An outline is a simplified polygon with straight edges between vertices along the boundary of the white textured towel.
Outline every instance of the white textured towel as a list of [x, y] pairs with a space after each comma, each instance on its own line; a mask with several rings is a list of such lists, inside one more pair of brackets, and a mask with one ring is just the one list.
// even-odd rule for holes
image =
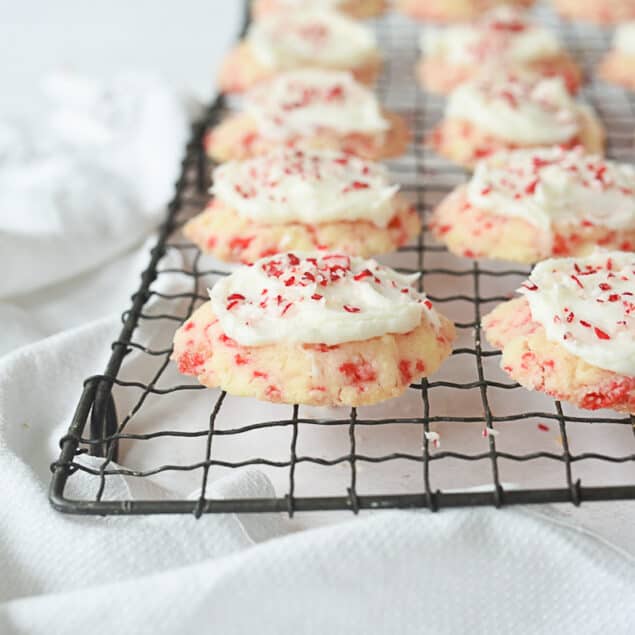
[[[633, 557], [549, 511], [476, 509], [439, 512], [380, 512], [330, 527], [291, 534], [287, 523], [279, 516], [212, 517], [84, 518], [66, 517], [51, 511], [46, 500], [49, 462], [57, 455], [57, 441], [69, 420], [82, 378], [100, 368], [117, 325], [115, 319], [101, 321], [23, 348], [0, 361], [0, 479], [0, 633], [42, 635], [133, 633], [139, 635], [208, 632], [239, 634], [286, 635], [336, 633], [519, 633], [632, 633], [635, 626], [635, 562]], [[212, 484], [211, 496], [271, 496], [271, 483], [258, 472], [246, 471]], [[111, 495], [154, 498], [169, 495], [146, 481], [115, 479]], [[78, 474], [71, 478], [69, 495], [86, 496], [94, 492], [95, 480]]]
[[0, 252], [3, 262], [9, 266], [9, 275], [0, 276], [0, 298], [30, 292], [89, 270], [138, 243], [158, 223], [166, 202], [171, 196], [188, 132], [187, 117], [184, 105], [160, 79], [146, 73], [121, 74], [108, 82], [57, 72], [44, 82], [42, 100], [36, 107], [0, 119]]

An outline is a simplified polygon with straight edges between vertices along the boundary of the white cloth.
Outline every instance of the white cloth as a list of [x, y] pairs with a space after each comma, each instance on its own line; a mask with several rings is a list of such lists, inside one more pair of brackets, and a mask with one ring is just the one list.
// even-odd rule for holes
[[[292, 532], [298, 526], [277, 515], [207, 516], [196, 522], [192, 517], [83, 518], [63, 516], [51, 510], [46, 499], [50, 462], [58, 458], [57, 442], [68, 426], [84, 377], [102, 370], [120, 326], [118, 314], [138, 284], [138, 274], [147, 262], [149, 244], [134, 248], [158, 217], [151, 205], [138, 207], [143, 194], [125, 187], [122, 172], [57, 156], [56, 169], [65, 168], [81, 204], [72, 209], [83, 219], [94, 203], [111, 211], [104, 230], [105, 246], [95, 240], [95, 227], [85, 223], [85, 253], [73, 252], [64, 237], [49, 233], [56, 250], [30, 229], [16, 258], [31, 257], [24, 270], [12, 265], [8, 242], [0, 237], [0, 258], [11, 279], [0, 281], [2, 291], [34, 289], [0, 303], [0, 354], [17, 349], [0, 359], [0, 629], [1, 635], [66, 635], [70, 633], [154, 635], [207, 632], [269, 635], [341, 633], [363, 634], [488, 632], [493, 633], [630, 633], [634, 631], [635, 563], [626, 550], [632, 547], [633, 505], [617, 503], [566, 509], [566, 519], [552, 511], [472, 509], [432, 513], [382, 512], [316, 530]], [[139, 497], [186, 496], [196, 486], [173, 473], [166, 481], [176, 494], [144, 479], [114, 479], [107, 492], [111, 496]], [[210, 497], [272, 496], [272, 483], [258, 471], [244, 471], [210, 484]], [[201, 421], [201, 412], [209, 407], [210, 393], [184, 394], [175, 411], [166, 411], [163, 400], [147, 406], [146, 423]], [[69, 481], [69, 495], [92, 495], [96, 481], [78, 473]], [[98, 171], [114, 185], [106, 201], [85, 184], [99, 182]], [[224, 50], [226, 43], [210, 34], [209, 40], [188, 37], [187, 60], [200, 42]], [[247, 418], [261, 412], [262, 404], [242, 399], [238, 415]], [[118, 235], [123, 208], [135, 217], [128, 237]], [[339, 434], [332, 429], [310, 440], [326, 448]], [[227, 30], [227, 23], [200, 21], [204, 29]], [[6, 133], [0, 147], [15, 147], [15, 131]], [[322, 486], [333, 470], [310, 475]], [[123, 460], [144, 463], [132, 447]], [[288, 451], [288, 438], [274, 436], [274, 443]], [[32, 202], [43, 187], [23, 191]], [[582, 517], [602, 536], [581, 528]], [[62, 224], [77, 216], [67, 213], [58, 216]], [[158, 290], [169, 291], [171, 287], [159, 278]], [[624, 546], [622, 550], [607, 544], [607, 537]], [[385, 481], [395, 486], [395, 475], [385, 474]], [[283, 484], [276, 483], [277, 495], [284, 494]], [[64, 265], [73, 254], [73, 269]], [[109, 58], [118, 52], [105, 46]], [[84, 27], [74, 30], [89, 37]], [[200, 457], [199, 440], [193, 447]]]
[[171, 197], [188, 131], [188, 118], [183, 104], [161, 80], [148, 74], [134, 73], [120, 74], [108, 83], [66, 73], [49, 76], [44, 85], [42, 103], [26, 112], [0, 119], [0, 251], [4, 262], [9, 264], [9, 275], [0, 276], [0, 298], [30, 292], [93, 268], [136, 244], [157, 224], [166, 202]]
[[[336, 633], [457, 633], [465, 630], [500, 633], [599, 633], [605, 625], [614, 634], [631, 633], [635, 625], [635, 558], [551, 511], [480, 509], [431, 512], [379, 512], [338, 525], [288, 535], [290, 528], [280, 516], [207, 516], [196, 522], [191, 516], [132, 518], [79, 518], [60, 515], [50, 509], [46, 500], [49, 462], [57, 456], [57, 443], [69, 420], [83, 377], [101, 368], [118, 325], [116, 318], [100, 320], [20, 349], [0, 360], [0, 561], [0, 633], [62, 635], [71, 633], [156, 635], [213, 631], [228, 635], [250, 633], [285, 635]], [[245, 471], [211, 485], [209, 496], [272, 496], [271, 483], [259, 472]], [[117, 478], [108, 490], [109, 496], [160, 497], [172, 495], [145, 481]], [[96, 480], [78, 473], [70, 479], [68, 496], [91, 496]]]

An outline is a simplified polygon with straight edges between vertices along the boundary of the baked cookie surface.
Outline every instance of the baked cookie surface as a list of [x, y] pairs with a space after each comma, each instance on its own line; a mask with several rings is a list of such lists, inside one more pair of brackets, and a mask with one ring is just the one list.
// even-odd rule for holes
[[472, 168], [476, 162], [499, 151], [550, 146], [559, 146], [565, 148], [583, 147], [588, 153], [603, 154], [605, 134], [602, 124], [590, 108], [575, 101], [567, 91], [562, 78], [541, 78], [505, 72], [488, 75], [459, 86], [450, 95], [443, 119], [427, 141], [440, 155], [467, 168]]
[[397, 9], [416, 19], [442, 22], [461, 21], [473, 19], [485, 12], [501, 5], [507, 5], [519, 7], [530, 7], [535, 0], [397, 0]]
[[581, 82], [582, 74], [578, 65], [564, 49], [553, 33], [531, 21], [525, 13], [508, 5], [488, 12], [475, 21], [434, 30], [426, 29], [422, 32], [420, 46], [424, 56], [417, 69], [422, 86], [429, 91], [442, 94], [448, 94], [459, 85], [476, 78], [486, 65], [496, 67], [504, 64], [507, 68], [528, 71], [544, 77], [561, 76], [571, 94], [577, 92]]
[[258, 83], [285, 71], [302, 68], [320, 68], [350, 71], [357, 80], [366, 84], [373, 83], [381, 70], [382, 63], [374, 35], [368, 28], [337, 12], [323, 9], [295, 9], [288, 11], [275, 13], [252, 24], [245, 38], [228, 55], [222, 64], [219, 76], [219, 85], [223, 92], [243, 92]]
[[436, 312], [426, 297], [410, 288], [411, 280], [373, 262], [336, 255], [297, 255], [290, 253], [266, 258], [218, 282], [210, 293], [211, 300], [199, 308], [175, 334], [173, 358], [182, 373], [195, 376], [205, 386], [222, 388], [230, 393], [274, 402], [334, 406], [370, 405], [402, 394], [414, 379], [434, 372], [450, 353], [455, 334], [453, 324]]
[[286, 150], [242, 162], [229, 162], [215, 169], [213, 180], [213, 198], [207, 209], [186, 224], [182, 233], [204, 250], [222, 260], [248, 263], [279, 252], [324, 250], [364, 257], [389, 252], [406, 243], [419, 233], [421, 225], [416, 209], [401, 196], [383, 166], [344, 153]]
[[364, 19], [374, 17], [382, 14], [387, 9], [387, 4], [386, 0], [255, 0], [252, 6], [252, 10], [254, 17], [258, 19], [276, 12], [294, 10], [305, 7], [314, 8], [327, 8], [334, 9], [357, 19]]
[[597, 252], [587, 258], [548, 260], [538, 265], [521, 291], [524, 296], [501, 304], [485, 318], [483, 324], [488, 341], [503, 352], [501, 366], [511, 377], [530, 390], [537, 390], [585, 409], [593, 410], [607, 408], [629, 413], [635, 412], [635, 255], [627, 252]]
[[404, 153], [410, 140], [410, 132], [404, 119], [398, 115], [382, 111], [374, 94], [347, 73], [332, 71], [304, 70], [282, 74], [271, 80], [260, 84], [246, 94], [244, 112], [232, 115], [208, 132], [206, 139], [206, 149], [209, 155], [218, 162], [251, 158], [282, 148], [291, 148], [344, 151], [367, 159], [381, 159], [395, 157]]
[[437, 238], [457, 255], [475, 258], [494, 258], [531, 264], [552, 256], [583, 256], [593, 251], [596, 246], [629, 251], [635, 249], [635, 170], [632, 166], [608, 161], [596, 156], [585, 156], [580, 150], [566, 151], [559, 148], [502, 152], [478, 163], [469, 184], [457, 187], [434, 211], [431, 227]]
[[614, 24], [627, 20], [631, 20], [635, 19], [635, 0], [602, 0], [597, 2], [581, 0], [553, 0], [554, 7], [562, 16], [569, 19], [586, 21], [605, 25]]

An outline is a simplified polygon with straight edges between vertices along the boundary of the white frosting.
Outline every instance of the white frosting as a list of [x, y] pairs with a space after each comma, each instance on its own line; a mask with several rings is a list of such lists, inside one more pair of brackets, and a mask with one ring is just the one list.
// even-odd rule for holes
[[366, 27], [343, 15], [333, 11], [315, 9], [311, 10], [291, 9], [287, 12], [276, 13], [253, 24], [248, 33], [247, 40], [252, 51], [258, 61], [265, 66], [274, 69], [289, 69], [307, 66], [326, 66], [340, 68], [351, 68], [362, 64], [376, 53], [377, 45], [373, 33]]
[[380, 227], [386, 227], [395, 214], [394, 197], [400, 187], [390, 184], [388, 171], [380, 164], [364, 160], [342, 153], [321, 151], [282, 150], [269, 155], [245, 161], [228, 162], [215, 169], [212, 190], [216, 197], [234, 209], [241, 215], [262, 224], [282, 224], [296, 222], [311, 224], [339, 221], [368, 220]]
[[635, 376], [635, 254], [624, 252], [608, 252], [599, 250], [587, 258], [550, 259], [539, 263], [532, 272], [529, 282], [520, 289], [529, 302], [533, 319], [544, 327], [548, 339], [560, 344], [569, 352], [594, 366], [628, 376]]
[[414, 290], [411, 285], [418, 277], [400, 274], [373, 261], [333, 254], [281, 254], [259, 260], [252, 266], [242, 268], [216, 283], [210, 293], [213, 311], [218, 318], [225, 334], [245, 346], [258, 346], [279, 343], [296, 343], [336, 345], [346, 342], [361, 341], [391, 333], [407, 333], [418, 327], [425, 318], [437, 329], [440, 325], [439, 317], [426, 296]]
[[635, 228], [635, 167], [608, 161], [596, 156], [586, 156], [581, 149], [567, 151], [556, 147], [548, 149], [524, 150], [499, 153], [478, 164], [467, 188], [467, 200], [476, 207], [501, 215], [521, 218], [544, 231], [551, 241], [553, 225], [588, 223], [612, 229]]
[[614, 48], [619, 52], [629, 56], [635, 56], [635, 22], [628, 22], [618, 26], [615, 33], [614, 42]]
[[383, 116], [376, 97], [371, 91], [354, 80], [351, 74], [344, 72], [306, 69], [283, 73], [268, 81], [259, 84], [248, 92], [245, 101], [245, 110], [256, 120], [260, 134], [273, 139], [288, 139], [297, 136], [305, 136], [326, 129], [342, 134], [356, 133], [371, 134], [384, 133], [390, 126]]
[[558, 55], [562, 50], [560, 42], [550, 31], [532, 23], [521, 10], [506, 6], [497, 8], [473, 23], [456, 25], [440, 30], [435, 28], [424, 31], [421, 38], [421, 47], [427, 55], [444, 58], [448, 63], [457, 65], [466, 64], [470, 65], [493, 61], [500, 63], [502, 56], [509, 63], [521, 64]]
[[446, 111], [446, 117], [467, 120], [483, 131], [506, 141], [527, 145], [548, 145], [569, 142], [579, 133], [579, 107], [569, 94], [561, 78], [538, 78], [515, 74], [495, 74], [462, 84], [451, 94]]

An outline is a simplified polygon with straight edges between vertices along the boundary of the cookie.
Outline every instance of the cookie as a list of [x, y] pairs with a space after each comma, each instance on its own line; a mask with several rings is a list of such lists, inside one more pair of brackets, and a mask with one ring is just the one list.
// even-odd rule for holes
[[398, 194], [398, 187], [391, 183], [386, 169], [382, 166], [347, 154], [324, 151], [284, 150], [246, 161], [225, 163], [214, 171], [212, 192], [214, 196], [207, 209], [186, 224], [182, 233], [203, 250], [222, 260], [249, 263], [266, 256], [290, 250], [303, 251], [325, 250], [364, 257], [393, 251], [416, 236], [421, 231], [421, 223], [415, 208]]
[[598, 71], [600, 76], [606, 81], [623, 86], [630, 89], [635, 90], [635, 21], [618, 26], [615, 33], [612, 50], [608, 52], [602, 61]]
[[544, 392], [557, 399], [572, 403], [579, 407], [592, 410], [607, 408], [628, 413], [635, 413], [635, 254], [626, 252], [597, 252], [586, 258], [547, 260], [536, 266], [529, 280], [521, 290], [523, 297], [503, 303], [485, 318], [483, 324], [488, 342], [502, 350], [502, 367], [512, 378], [528, 389]]
[[437, 238], [457, 255], [474, 258], [491, 258], [527, 263], [532, 263], [554, 256], [582, 256], [592, 252], [596, 246], [630, 251], [635, 249], [635, 170], [632, 166], [605, 160], [597, 156], [585, 156], [580, 149], [569, 151], [558, 148], [535, 149], [499, 153], [478, 163], [469, 184], [457, 187], [434, 211], [431, 227]]
[[206, 149], [211, 158], [219, 162], [252, 158], [282, 148], [317, 149], [342, 151], [373, 160], [395, 157], [404, 153], [410, 140], [410, 132], [404, 119], [399, 115], [382, 111], [374, 94], [359, 83], [348, 73], [319, 70], [305, 70], [285, 73], [259, 85], [245, 95], [245, 112], [231, 115], [208, 133], [206, 139]]
[[579, 88], [582, 76], [581, 69], [550, 31], [532, 22], [522, 11], [508, 6], [492, 10], [475, 21], [448, 27], [444, 29], [427, 29], [422, 33], [421, 46], [424, 56], [418, 68], [418, 73], [422, 86], [429, 91], [446, 95], [461, 84], [476, 78], [485, 66], [497, 67], [503, 64], [510, 69], [525, 70], [544, 77], [562, 76], [569, 91], [574, 94]]
[[414, 379], [434, 373], [450, 353], [455, 331], [451, 322], [437, 312], [426, 297], [412, 288], [413, 277], [401, 275], [374, 262], [335, 254], [297, 254], [289, 253], [263, 259], [220, 280], [210, 292], [211, 300], [202, 306], [180, 327], [175, 336], [173, 358], [182, 373], [196, 377], [203, 385], [221, 388], [234, 395], [254, 397], [266, 401], [324, 406], [354, 406], [369, 405], [401, 395]]
[[335, 11], [315, 9], [311, 10], [294, 10], [275, 13], [252, 24], [245, 38], [228, 55], [222, 64], [219, 76], [219, 86], [223, 92], [241, 93], [258, 83], [285, 71], [302, 68], [320, 68], [350, 71], [358, 82], [372, 84], [381, 71], [382, 64], [374, 35], [370, 29]]
[[506, 5], [518, 7], [530, 7], [535, 0], [397, 0], [397, 8], [411, 17], [420, 20], [426, 20], [442, 22], [463, 21], [473, 19], [497, 6]]
[[554, 7], [565, 18], [590, 22], [606, 25], [617, 24], [623, 21], [631, 20], [635, 19], [635, 0], [603, 0], [596, 2], [585, 0], [553, 0]]
[[542, 78], [506, 72], [488, 75], [461, 85], [451, 93], [443, 119], [430, 136], [427, 142], [441, 155], [470, 169], [477, 161], [500, 151], [556, 145], [565, 148], [583, 147], [588, 153], [603, 154], [605, 133], [601, 123], [591, 108], [575, 101], [567, 91], [562, 78]]
[[255, 0], [252, 6], [252, 14], [256, 19], [260, 19], [275, 12], [295, 10], [302, 7], [317, 8], [331, 8], [357, 19], [364, 19], [374, 17], [382, 14], [386, 9], [386, 0]]

